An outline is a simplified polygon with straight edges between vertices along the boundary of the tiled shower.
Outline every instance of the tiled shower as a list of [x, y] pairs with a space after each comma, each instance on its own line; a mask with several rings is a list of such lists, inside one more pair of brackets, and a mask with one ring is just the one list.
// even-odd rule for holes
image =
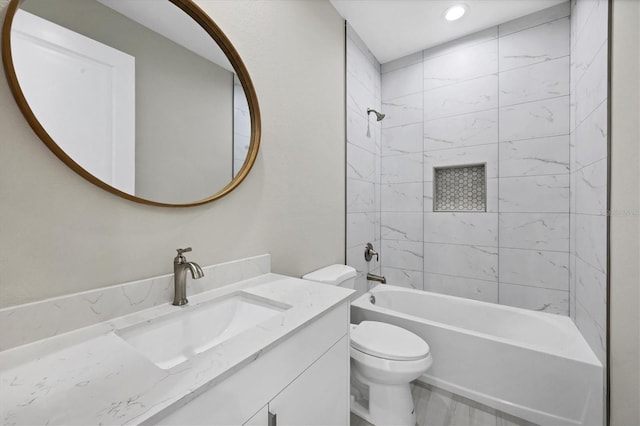
[[[379, 271], [392, 284], [572, 317], [601, 362], [605, 360], [606, 320], [607, 50], [607, 0], [574, 0], [381, 65], [375, 59], [350, 27], [347, 33], [347, 263], [359, 269], [358, 288], [362, 292], [367, 286], [364, 274]], [[382, 254], [380, 263], [367, 264], [361, 255], [368, 240]], [[366, 113], [367, 108], [379, 109], [387, 116], [380, 123]], [[475, 184], [459, 167], [476, 169]]]
[[379, 252], [380, 246], [380, 217], [381, 213], [380, 182], [381, 122], [376, 121], [374, 114], [368, 115], [366, 110], [370, 108], [381, 111], [380, 82], [380, 64], [351, 27], [347, 26], [346, 48], [347, 52], [346, 70], [347, 90], [347, 106], [346, 110], [347, 126], [347, 200], [346, 205], [347, 253], [347, 264], [357, 268], [356, 288], [361, 292], [366, 291], [366, 276], [368, 272], [379, 274], [382, 265], [374, 260], [367, 264], [364, 258], [364, 246], [370, 241]]
[[[417, 152], [382, 153], [382, 233], [383, 273], [394, 277], [393, 283], [491, 302], [567, 315], [569, 311], [569, 138], [570, 102], [569, 96], [570, 44], [569, 5], [565, 4], [550, 11], [510, 22], [422, 52], [409, 61], [400, 60], [382, 67], [382, 107], [393, 119], [383, 122], [383, 138], [395, 135], [400, 126], [416, 125], [416, 136], [424, 140]], [[434, 167], [484, 164], [486, 176], [485, 211], [434, 211]], [[398, 202], [384, 203], [387, 194]], [[394, 278], [411, 275], [411, 281]]]

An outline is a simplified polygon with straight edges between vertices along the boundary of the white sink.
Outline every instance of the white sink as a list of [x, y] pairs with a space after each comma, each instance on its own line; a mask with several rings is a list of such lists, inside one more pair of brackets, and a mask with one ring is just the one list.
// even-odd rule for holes
[[224, 342], [237, 335], [279, 314], [291, 306], [279, 302], [242, 292], [236, 292], [224, 297], [196, 305], [188, 305], [182, 308], [180, 312], [171, 313], [115, 332], [115, 333], [162, 369], [169, 369], [196, 355]]

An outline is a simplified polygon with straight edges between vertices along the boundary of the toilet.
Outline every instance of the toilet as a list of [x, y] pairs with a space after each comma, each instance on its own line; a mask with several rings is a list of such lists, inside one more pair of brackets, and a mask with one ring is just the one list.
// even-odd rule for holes
[[[409, 383], [423, 374], [432, 365], [432, 358], [428, 344], [417, 335], [397, 326], [381, 322], [371, 321], [364, 321], [359, 324], [352, 324], [350, 336], [351, 374], [351, 411], [368, 422], [377, 425], [415, 426], [416, 417]], [[350, 266], [337, 264], [323, 268], [305, 275], [301, 278], [306, 280], [353, 289], [355, 285], [356, 270]]]

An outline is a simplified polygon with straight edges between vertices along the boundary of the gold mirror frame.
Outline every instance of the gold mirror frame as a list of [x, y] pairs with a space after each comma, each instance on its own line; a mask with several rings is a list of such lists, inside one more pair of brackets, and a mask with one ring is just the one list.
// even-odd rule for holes
[[223, 32], [204, 11], [191, 0], [168, 0], [188, 15], [206, 31], [225, 54], [234, 69], [243, 88], [248, 102], [251, 126], [251, 135], [248, 153], [241, 169], [228, 185], [212, 196], [188, 204], [172, 204], [158, 202], [141, 198], [122, 191], [102, 181], [83, 168], [64, 152], [43, 127], [31, 109], [20, 87], [14, 67], [11, 50], [11, 27], [16, 11], [23, 0], [11, 0], [7, 9], [2, 29], [2, 59], [6, 75], [10, 88], [19, 107], [32, 129], [51, 151], [70, 168], [88, 181], [105, 190], [128, 200], [148, 205], [167, 207], [187, 207], [200, 205], [211, 202], [226, 195], [235, 189], [246, 177], [255, 163], [260, 143], [261, 129], [260, 113], [256, 93], [248, 72], [242, 60], [230, 41]]

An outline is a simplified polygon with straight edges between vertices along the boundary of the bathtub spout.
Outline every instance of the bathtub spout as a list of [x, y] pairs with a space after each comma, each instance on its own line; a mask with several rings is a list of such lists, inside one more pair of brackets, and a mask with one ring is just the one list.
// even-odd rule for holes
[[377, 275], [369, 273], [367, 275], [367, 280], [370, 281], [374, 281], [379, 282], [383, 284], [386, 284], [386, 277]]

